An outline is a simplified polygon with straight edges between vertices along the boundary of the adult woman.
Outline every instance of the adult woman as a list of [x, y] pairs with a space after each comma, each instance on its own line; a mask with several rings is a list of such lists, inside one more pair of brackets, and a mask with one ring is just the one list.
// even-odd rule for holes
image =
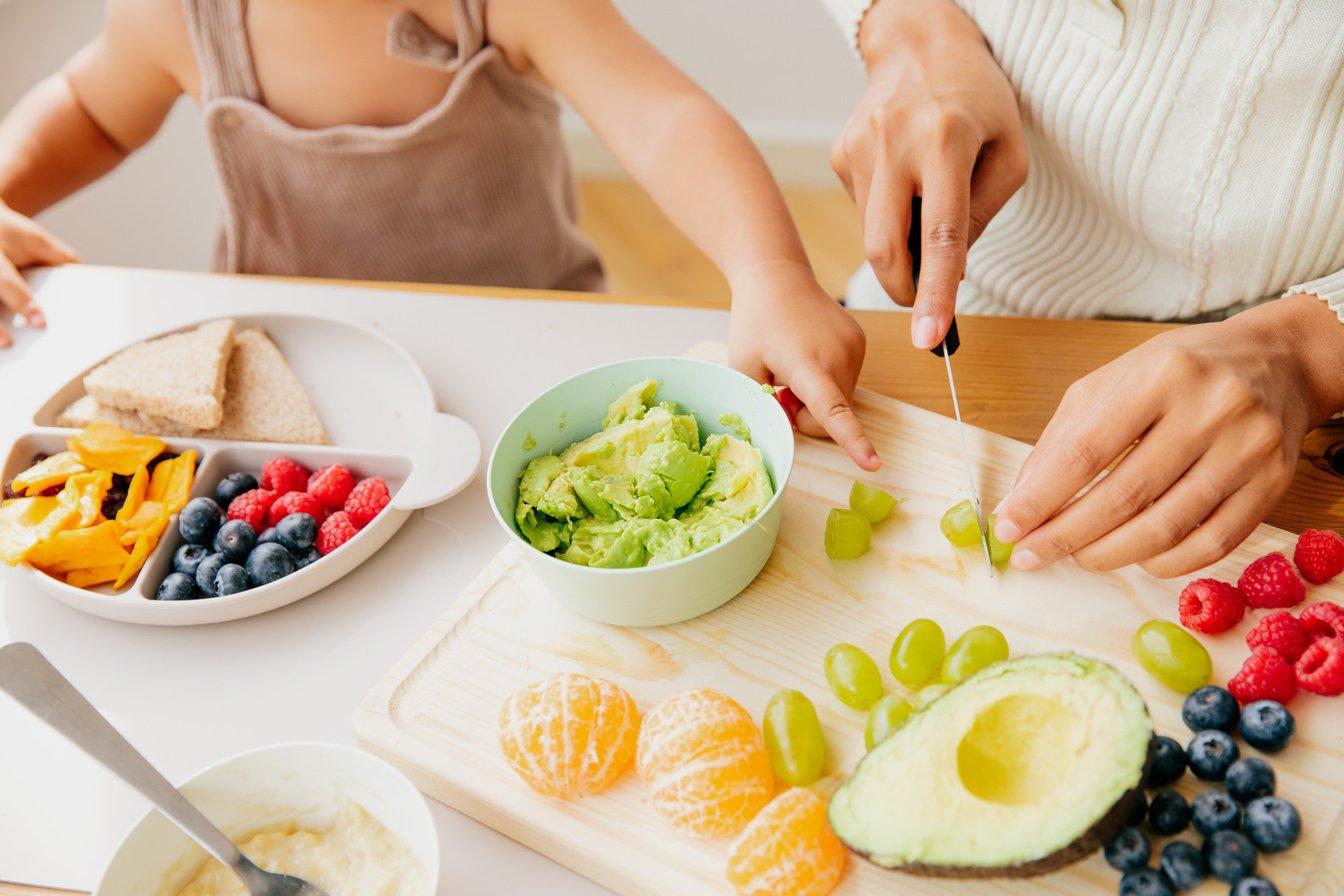
[[[877, 282], [898, 304], [913, 305], [912, 339], [919, 348], [938, 344], [956, 306], [970, 311], [1211, 321], [1164, 334], [1073, 385], [999, 510], [997, 537], [1018, 542], [1013, 565], [1033, 569], [1070, 555], [1087, 568], [1109, 569], [1136, 562], [1162, 577], [1184, 574], [1220, 558], [1244, 539], [1287, 488], [1305, 432], [1344, 407], [1344, 79], [1344, 19], [1335, 0], [1289, 0], [1252, 4], [1131, 0], [1122, 9], [1108, 0], [823, 0], [862, 52], [870, 87], [833, 150], [834, 167], [861, 207], [867, 252]], [[922, 270], [916, 296], [904, 247], [912, 195], [923, 196]], [[1081, 498], [1073, 498], [1112, 463], [1114, 470]]]

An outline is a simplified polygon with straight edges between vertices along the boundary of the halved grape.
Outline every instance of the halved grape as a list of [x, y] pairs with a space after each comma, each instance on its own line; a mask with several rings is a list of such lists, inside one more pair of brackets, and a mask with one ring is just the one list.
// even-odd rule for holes
[[941, 531], [950, 543], [957, 547], [969, 547], [979, 544], [981, 540], [980, 532], [972, 502], [968, 499], [953, 506], [946, 511], [940, 521]]
[[901, 727], [914, 712], [914, 708], [909, 702], [898, 696], [888, 695], [879, 700], [870, 708], [866, 719], [864, 736], [866, 749], [870, 750]]
[[824, 662], [825, 677], [831, 689], [844, 704], [857, 709], [866, 710], [882, 697], [882, 686], [880, 670], [872, 658], [861, 649], [851, 644], [842, 643], [831, 647], [826, 654]]
[[1180, 626], [1166, 620], [1151, 620], [1140, 627], [1134, 634], [1131, 646], [1133, 654], [1146, 671], [1159, 682], [1181, 694], [1188, 694], [1209, 683], [1212, 673], [1212, 665], [1209, 653], [1199, 641]]
[[872, 523], [882, 522], [890, 514], [899, 502], [894, 496], [878, 488], [856, 480], [852, 486], [849, 498], [850, 509]]
[[909, 623], [896, 637], [889, 656], [889, 667], [894, 677], [906, 686], [917, 687], [932, 679], [939, 670], [944, 657], [946, 644], [944, 632], [934, 620], [922, 618]]
[[766, 706], [762, 728], [766, 747], [775, 776], [789, 786], [808, 786], [820, 779], [825, 761], [825, 745], [821, 726], [815, 708], [809, 699], [801, 692], [785, 689], [774, 694]]
[[871, 525], [867, 519], [853, 511], [834, 507], [829, 513], [826, 524], [824, 538], [826, 554], [832, 559], [852, 559], [862, 556], [868, 549], [871, 543]]
[[1013, 542], [1000, 542], [994, 534], [994, 528], [997, 517], [996, 513], [988, 516], [987, 531], [991, 562], [996, 566], [1005, 564], [1010, 560], [1014, 544]]
[[1005, 637], [998, 629], [987, 625], [980, 625], [967, 630], [949, 647], [941, 668], [940, 680], [946, 684], [955, 684], [996, 662], [1008, 659], [1009, 647]]

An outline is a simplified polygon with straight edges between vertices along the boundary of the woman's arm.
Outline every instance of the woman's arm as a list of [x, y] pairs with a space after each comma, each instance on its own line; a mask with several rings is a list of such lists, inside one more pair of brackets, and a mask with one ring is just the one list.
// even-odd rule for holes
[[801, 429], [829, 433], [862, 466], [875, 470], [878, 460], [849, 404], [863, 354], [863, 334], [854, 321], [817, 284], [782, 197], [755, 146], [730, 116], [632, 29], [608, 0], [494, 0], [487, 9], [489, 35], [518, 70], [535, 74], [567, 97], [634, 179], [646, 188], [672, 221], [718, 265], [733, 289], [732, 361], [749, 374], [790, 386], [811, 412], [799, 418]]

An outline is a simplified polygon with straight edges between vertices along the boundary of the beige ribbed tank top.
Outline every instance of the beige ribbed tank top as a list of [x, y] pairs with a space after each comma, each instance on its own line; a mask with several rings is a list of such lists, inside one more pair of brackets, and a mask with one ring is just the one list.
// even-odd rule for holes
[[398, 12], [388, 24], [387, 53], [455, 75], [438, 104], [404, 126], [344, 125], [309, 130], [293, 126], [265, 108], [259, 92], [246, 29], [246, 0], [184, 0], [187, 23], [200, 71], [202, 115], [224, 198], [224, 221], [215, 257], [215, 269], [225, 272], [599, 291], [605, 284], [596, 251], [577, 229], [577, 206], [572, 175], [560, 132], [558, 103], [548, 89], [510, 68], [499, 49], [484, 42], [484, 0], [453, 0], [457, 44], [433, 31], [409, 9]]

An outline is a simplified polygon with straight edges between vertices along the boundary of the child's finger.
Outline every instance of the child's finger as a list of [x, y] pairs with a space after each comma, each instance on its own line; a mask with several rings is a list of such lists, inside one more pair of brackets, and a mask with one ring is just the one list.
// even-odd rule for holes
[[796, 424], [799, 430], [805, 434], [817, 437], [828, 436], [844, 449], [859, 467], [873, 472], [880, 467], [880, 461], [848, 399], [832, 378], [824, 372], [808, 370], [792, 381], [789, 386], [805, 406], [798, 414]]
[[20, 260], [24, 264], [47, 265], [56, 265], [78, 262], [78, 255], [72, 248], [30, 219], [24, 219], [17, 227], [19, 248], [23, 251]]
[[[33, 298], [27, 283], [11, 262], [0, 255], [0, 305], [7, 307], [18, 315], [23, 315], [29, 324], [36, 327], [45, 326], [45, 318], [33, 302]], [[0, 347], [7, 347], [12, 343], [7, 329], [0, 340]]]

